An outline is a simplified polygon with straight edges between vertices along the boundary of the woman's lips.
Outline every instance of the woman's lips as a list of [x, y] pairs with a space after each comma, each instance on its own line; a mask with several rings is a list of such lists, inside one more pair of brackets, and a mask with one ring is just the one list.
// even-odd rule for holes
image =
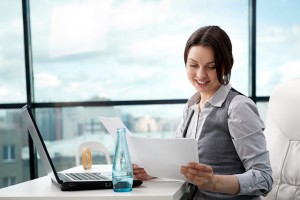
[[204, 86], [208, 85], [209, 81], [198, 81], [196, 80], [197, 85], [200, 87], [206, 87]]

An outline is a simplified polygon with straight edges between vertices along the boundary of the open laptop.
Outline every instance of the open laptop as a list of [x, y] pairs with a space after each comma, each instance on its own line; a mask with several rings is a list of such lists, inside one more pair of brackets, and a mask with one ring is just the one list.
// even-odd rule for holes
[[[55, 168], [52, 161], [45, 144], [41, 134], [35, 121], [32, 114], [27, 105], [21, 108], [22, 114], [28, 130], [35, 145], [40, 157], [43, 164], [46, 169], [47, 174], [51, 177], [52, 182], [56, 185], [63, 191], [79, 190], [100, 189], [111, 189], [113, 188], [111, 176], [107, 176], [103, 173], [87, 172], [69, 173], [61, 172], [58, 173]], [[137, 187], [143, 183], [141, 180], [133, 180], [133, 187]]]

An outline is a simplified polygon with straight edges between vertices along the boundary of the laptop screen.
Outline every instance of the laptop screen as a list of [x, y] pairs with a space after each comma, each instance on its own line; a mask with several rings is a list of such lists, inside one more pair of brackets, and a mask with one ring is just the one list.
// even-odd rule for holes
[[25, 121], [27, 129], [29, 132], [36, 148], [44, 166], [48, 175], [54, 180], [55, 180], [59, 183], [63, 182], [59, 179], [54, 166], [51, 159], [39, 130], [35, 121], [32, 114], [27, 105], [26, 105], [21, 108], [21, 109], [24, 121]]

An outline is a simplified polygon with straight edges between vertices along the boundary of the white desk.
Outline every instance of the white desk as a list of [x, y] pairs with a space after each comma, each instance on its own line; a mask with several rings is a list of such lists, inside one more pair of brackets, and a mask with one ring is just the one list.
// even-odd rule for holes
[[[0, 200], [9, 199], [19, 199], [26, 200], [24, 199], [43, 200], [74, 200], [78, 199], [83, 200], [83, 199], [92, 200], [115, 200], [119, 199], [126, 200], [179, 200], [187, 189], [187, 184], [183, 182], [166, 179], [162, 179], [158, 178], [150, 180], [144, 181], [142, 185], [136, 188], [133, 188], [133, 192], [128, 192], [122, 193], [114, 192], [112, 189], [98, 190], [71, 191], [71, 192], [62, 191], [51, 182], [50, 177], [46, 176], [18, 184], [8, 187], [0, 189]], [[102, 169], [111, 170], [111, 166], [100, 165], [98, 166], [93, 166], [92, 171], [97, 171]], [[70, 169], [66, 171], [71, 171], [75, 170], [79, 168], [83, 171], [82, 166]]]

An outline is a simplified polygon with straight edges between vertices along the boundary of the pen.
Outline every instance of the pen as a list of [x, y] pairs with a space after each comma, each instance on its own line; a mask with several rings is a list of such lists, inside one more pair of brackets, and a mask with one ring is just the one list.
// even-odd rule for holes
[[192, 112], [190, 114], [187, 122], [183, 132], [183, 138], [185, 138], [187, 134], [188, 127], [190, 123], [192, 117], [194, 113], [194, 110], [192, 110]]

